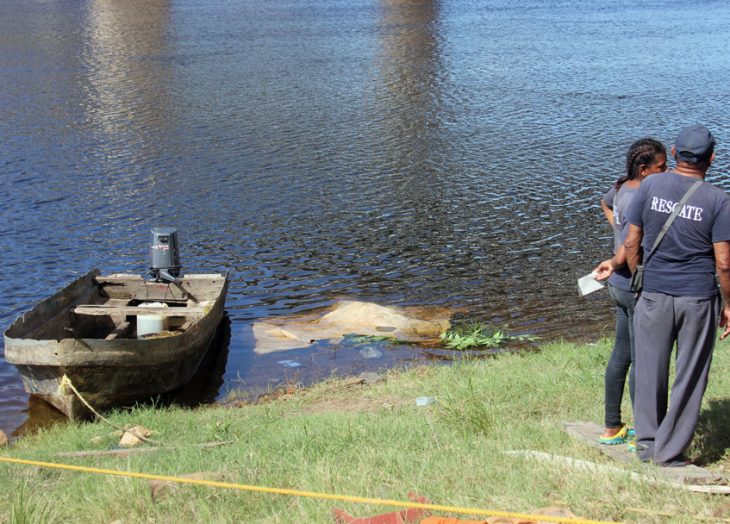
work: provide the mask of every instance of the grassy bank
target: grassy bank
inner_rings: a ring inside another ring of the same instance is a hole
[[[610,463],[601,453],[568,437],[561,429],[561,420],[602,421],[603,370],[611,348],[606,341],[591,345],[547,344],[540,353],[508,354],[493,359],[389,373],[384,382],[368,386],[333,381],[259,405],[189,411],[141,409],[110,416],[116,425],[142,425],[155,431],[152,437],[170,449],[127,458],[103,457],[60,459],[57,452],[112,448],[118,442],[111,427],[100,423],[60,426],[18,442],[12,449],[1,451],[4,456],[168,475],[210,472],[212,478],[231,482],[402,500],[412,490],[441,504],[524,512],[547,506],[563,506],[586,518],[640,522],[696,522],[698,517],[713,521],[729,512],[727,499],[632,481],[627,474],[597,474],[503,454],[508,450],[534,450],[606,464]],[[39,522],[309,522],[332,522],[330,510],[335,505],[361,517],[394,510],[389,508],[197,487],[180,487],[155,500],[146,481],[0,464],[0,520]],[[718,347],[699,432],[690,454],[710,468],[723,468],[730,443],[730,348],[725,342]],[[229,439],[235,443],[215,449],[197,449],[190,444]],[[438,400],[427,407],[416,407],[416,397],[433,396]]]

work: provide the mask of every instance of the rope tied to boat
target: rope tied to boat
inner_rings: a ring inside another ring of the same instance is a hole
[[[142,441],[157,445],[162,445],[159,441],[152,440],[136,431],[132,428],[116,425],[96,411],[74,386],[70,378],[65,373],[60,381],[59,389],[66,394],[67,389],[70,389],[73,394],[101,421],[122,432],[122,434],[129,433]]]

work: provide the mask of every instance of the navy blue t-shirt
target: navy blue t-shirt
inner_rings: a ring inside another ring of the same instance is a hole
[[[626,219],[626,210],[630,205],[638,189],[629,187],[623,184],[616,193],[615,186],[604,195],[603,199],[607,206],[613,210],[614,216],[614,255],[623,243],[627,235],[629,223]],[[615,287],[628,291],[630,288],[631,274],[627,266],[625,266],[614,271],[609,278],[608,282]]]
[[[643,290],[650,292],[658,292],[674,296],[709,297],[718,293],[715,277],[715,264],[713,243],[730,240],[730,197],[722,190],[705,181],[692,195],[672,224],[658,248],[645,264]],[[657,236],[676,204],[698,179],[670,172],[647,177],[642,183],[625,216],[630,223],[642,228],[643,232],[642,247],[646,258]]]

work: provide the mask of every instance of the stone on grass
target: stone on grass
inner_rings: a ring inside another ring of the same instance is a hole
[[[128,448],[137,446],[143,443],[143,439],[139,436],[146,438],[151,435],[151,431],[147,429],[142,426],[134,426],[134,427],[127,429],[122,436],[118,446]]]
[[[385,378],[383,374],[376,372],[363,372],[358,376],[361,380],[363,384],[371,385],[374,384],[385,381]]]

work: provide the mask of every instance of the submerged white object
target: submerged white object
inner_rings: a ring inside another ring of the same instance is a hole
[[[137,338],[141,338],[167,330],[167,317],[152,314],[150,315],[137,315]],[[149,302],[145,303],[141,303],[138,307],[145,308],[166,308],[169,306],[165,303],[157,302]]]
[[[303,364],[293,360],[281,360],[276,363],[285,367],[293,369],[298,368],[303,366]]]
[[[362,358],[367,359],[378,359],[383,356],[383,352],[379,349],[369,346],[362,348],[358,352]]]
[[[596,272],[591,273],[578,279],[578,288],[580,296],[584,296],[591,293],[601,289],[606,286],[604,283],[596,280]]]
[[[400,341],[419,343],[438,343],[440,334],[450,327],[449,321],[455,310],[437,306],[411,307],[383,306],[379,304],[347,300],[342,300],[326,308],[322,308],[290,316],[258,321],[254,323],[252,329],[255,340],[254,353],[261,354],[307,348],[317,341],[328,340],[333,344],[339,343],[346,335],[351,334],[380,337],[387,336]]]

